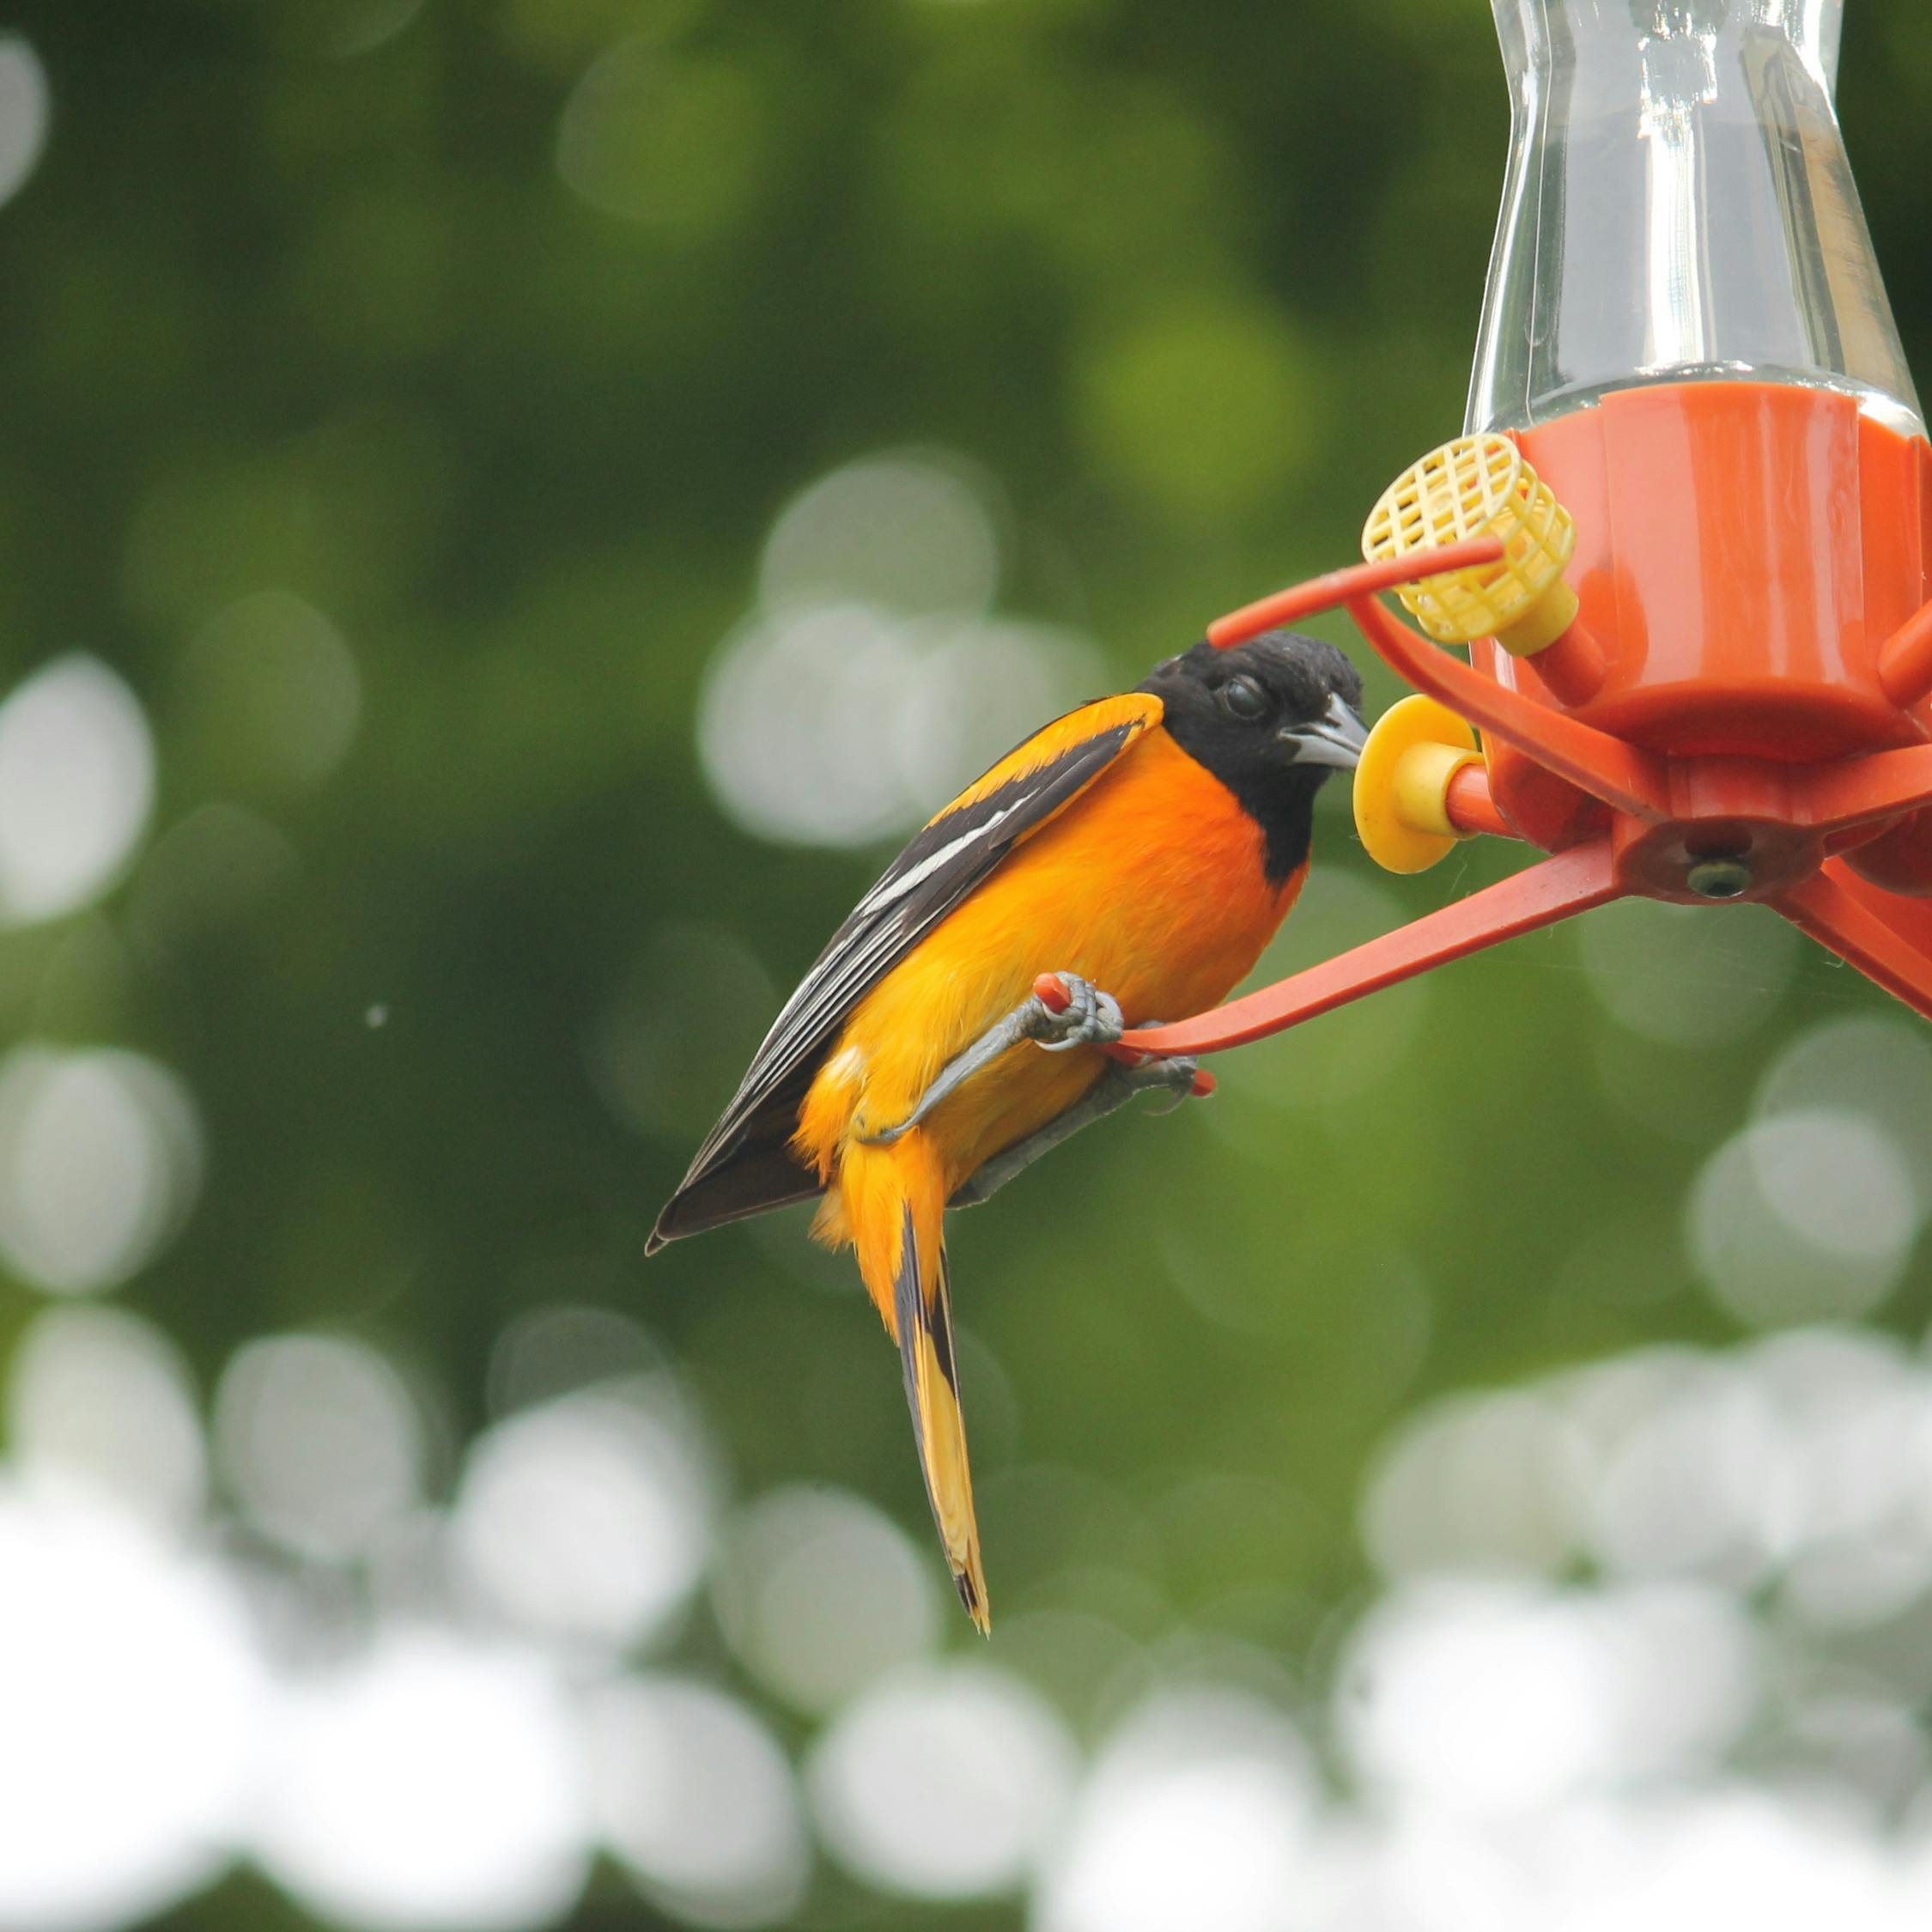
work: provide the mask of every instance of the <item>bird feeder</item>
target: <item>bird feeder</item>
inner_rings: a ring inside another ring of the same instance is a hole
[[[1374,650],[1417,691],[1377,722],[1356,775],[1356,822],[1370,854],[1394,872],[1421,871],[1472,835],[1509,835],[1543,851],[1539,862],[1390,933],[1193,1021],[1129,1033],[1122,1050],[1195,1054],[1258,1038],[1459,957],[1631,894],[1689,904],[1762,902],[1928,1018],[1932,1013],[1932,453],[1861,210],[1832,102],[1843,0],[1492,0],[1513,101],[1510,149],[1464,433],[1398,477],[1366,519],[1363,563],[1279,592],[1210,627],[1223,647],[1329,608],[1346,608]],[[1422,635],[1379,601],[1393,589]]]

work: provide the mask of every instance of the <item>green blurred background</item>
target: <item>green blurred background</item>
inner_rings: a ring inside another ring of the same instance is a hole
[[[718,1512],[805,1483],[869,1500],[939,1578],[894,1359],[848,1267],[810,1250],[795,1216],[641,1257],[649,1224],[793,981],[918,813],[1064,702],[1131,683],[1224,609],[1352,556],[1364,508],[1403,464],[1459,428],[1508,125],[1491,20],[1476,0],[1183,8],[1131,0],[151,0],[139,7],[60,3],[13,9],[0,133],[31,158],[0,218],[0,636],[6,682],[130,742],[97,862],[33,883],[32,813],[1,856],[0,1008],[15,1055],[0,1072],[0,1362],[52,1321],[115,1308],[216,1429],[210,1473],[175,1525],[268,1624],[271,1673],[340,1665],[388,1615],[386,1543],[280,1532],[248,1475],[252,1425],[219,1424],[239,1352],[268,1336],[347,1339],[406,1394],[401,1520],[432,1540],[475,1437],[520,1411],[512,1342],[566,1309],[589,1367],[536,1373],[539,1394],[635,1369],[701,1418]],[[1535,939],[1229,1059],[1212,1103],[1100,1127],[956,1229],[957,1295],[1000,1668],[1087,1750],[1138,1686],[1203,1671],[1277,1704],[1324,1758],[1336,1650],[1383,1584],[1358,1522],[1375,1455],[1435,1398],[1680,1341],[1729,1361],[1758,1327],[1849,1322],[1888,1362],[1932,1315],[1917,1183],[1915,1087],[1851,1227],[1783,1227],[1795,1273],[1760,1295],[1735,1151],[1766,1107],[1766,1069],[1916,1064],[1917,1039],[1882,995],[1753,910],[1683,916],[1647,905]],[[1932,23],[1919,0],[1853,0],[1838,102],[1908,354],[1932,373]],[[1018,1926],[1046,1908],[1005,1880],[894,1885],[825,1826],[831,1850],[778,1907],[694,1904],[605,1852],[587,1883],[506,1923]],[[556,1656],[570,1692],[621,1665],[719,1686],[798,1758],[829,1723],[735,1636],[714,1573],[586,1662],[568,1618],[456,1611]],[[0,1923],[495,1924],[494,1909],[354,1905],[248,1856],[69,1916],[6,1899]],[[1325,798],[1312,890],[1264,972],[1322,957],[1510,867],[1485,848],[1412,882],[1377,875]],[[16,1374],[13,1479],[64,1440],[60,1418],[25,1429]],[[976,1649],[951,1604],[913,1617],[949,1655]],[[54,844],[93,808],[52,777]],[[854,776],[859,743],[897,762],[883,791]],[[324,1417],[295,1461],[355,1437]],[[1795,1141],[1794,1188],[1833,1173]],[[1593,1571],[1588,1547],[1544,1565],[1556,1581]]]

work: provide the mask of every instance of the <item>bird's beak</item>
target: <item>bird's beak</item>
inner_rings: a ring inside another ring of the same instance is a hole
[[[1293,744],[1295,762],[1352,770],[1357,766],[1367,739],[1367,728],[1356,711],[1338,696],[1333,696],[1322,718],[1312,724],[1292,726],[1281,732],[1282,739]]]

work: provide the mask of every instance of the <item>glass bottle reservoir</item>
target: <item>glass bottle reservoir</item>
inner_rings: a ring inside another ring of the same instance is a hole
[[[1511,145],[1466,423],[1467,428],[1527,429],[1630,386],[1716,380],[1796,384],[1853,396],[1862,412],[1909,436],[1924,435],[1923,417],[1898,337],[1836,118],[1833,99],[1843,0],[1492,0],[1513,106]]]

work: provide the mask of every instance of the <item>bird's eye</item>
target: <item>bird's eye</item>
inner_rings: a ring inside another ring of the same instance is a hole
[[[1243,720],[1254,720],[1262,716],[1269,708],[1268,701],[1261,686],[1251,677],[1238,676],[1230,679],[1219,689],[1218,696],[1222,705],[1232,716]]]

